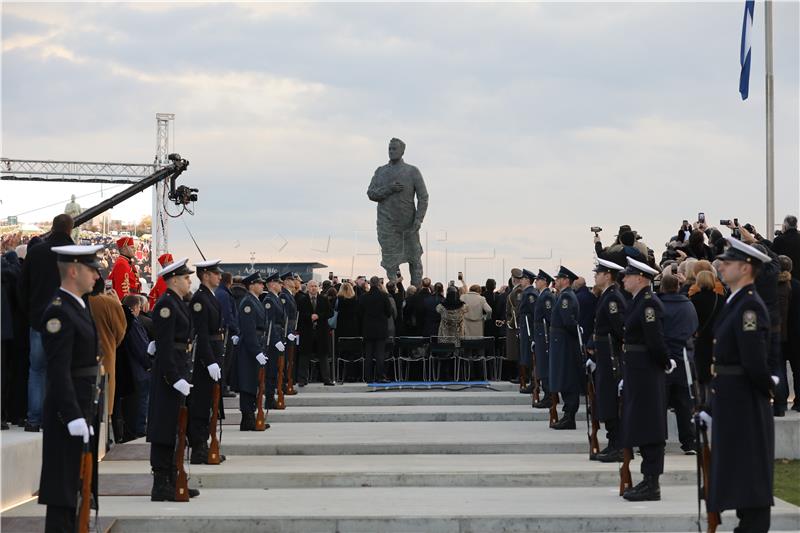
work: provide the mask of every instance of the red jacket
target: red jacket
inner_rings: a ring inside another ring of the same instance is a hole
[[[112,285],[120,300],[132,293],[140,293],[141,286],[135,266],[131,264],[129,259],[124,256],[120,255],[115,263],[109,276],[112,281]]]
[[[166,291],[167,287],[165,282],[161,276],[158,276],[156,283],[149,293],[150,309],[154,309],[156,303],[161,296]]]

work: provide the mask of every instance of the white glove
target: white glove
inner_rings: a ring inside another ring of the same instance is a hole
[[[83,442],[88,444],[90,436],[90,429],[87,424],[85,418],[80,418],[70,421],[67,425],[68,431],[71,436],[79,436],[83,438]]]
[[[213,363],[207,366],[207,369],[211,378],[215,381],[219,381],[221,377],[221,369],[217,363]]]
[[[779,384],[780,380],[778,376],[773,376],[775,375],[771,376],[772,381],[773,381],[776,386]]]
[[[238,345],[240,339],[239,336],[235,335],[234,335],[231,337],[232,343],[234,346]]]
[[[620,381],[618,384],[618,396],[621,396],[623,389],[623,384],[624,380],[620,380]]]
[[[260,353],[256,355],[256,358],[259,364],[264,365],[267,363],[267,357],[262,353]]]
[[[587,359],[585,366],[589,371],[589,372],[594,373],[596,369],[597,366],[595,362],[591,359]]]
[[[156,351],[156,345],[155,341],[151,341],[148,345],[147,349],[147,353],[150,355],[155,355]]]
[[[677,364],[675,360],[674,359],[670,359],[670,366],[669,368],[665,370],[666,374],[670,374],[677,368]]]
[[[283,342],[282,341],[278,341],[275,345],[275,346],[280,352],[284,352],[285,350],[285,346]]]
[[[709,432],[710,430],[711,432],[712,422],[712,417],[707,412],[703,411],[697,414],[701,421],[701,423],[705,425]]]
[[[179,391],[183,396],[188,396],[193,385],[189,383],[184,379],[180,379],[175,383],[174,383],[172,387]]]
[[[289,333],[288,336],[288,340],[291,341],[296,341],[294,340],[298,337],[292,333]]]

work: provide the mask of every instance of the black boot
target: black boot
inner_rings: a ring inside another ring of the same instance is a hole
[[[659,475],[645,475],[643,482],[638,485],[639,490],[632,489],[624,493],[623,496],[627,501],[660,501],[661,497],[660,492],[659,479]]]
[[[176,470],[173,470],[170,476],[170,480],[173,497],[170,501],[174,501],[174,495],[176,488],[175,486],[177,473]],[[196,489],[188,487],[189,498],[193,498],[199,495],[200,491]]]
[[[552,399],[549,394],[545,394],[545,396],[539,401],[534,404],[533,407],[539,409],[549,409],[552,405]]]
[[[175,501],[175,485],[168,473],[160,471],[153,471],[153,485],[151,491],[151,501]]]
[[[249,413],[243,412],[240,424],[240,431],[255,431],[255,414],[251,412]]]
[[[572,430],[576,429],[575,413],[564,413],[563,417],[557,423],[553,424],[552,429],[561,430]]]
[[[208,460],[208,446],[206,442],[200,442],[195,445],[192,448],[190,459],[190,464],[207,464]]]
[[[646,484],[646,477],[636,485],[630,487],[626,489],[623,494],[623,497],[627,499],[628,496],[633,494],[642,490],[642,489]]]
[[[624,458],[622,450],[617,449],[613,449],[609,447],[607,449],[597,454],[596,459],[597,460],[604,463],[622,462]]]

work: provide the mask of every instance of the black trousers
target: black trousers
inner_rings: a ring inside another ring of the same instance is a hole
[[[616,450],[621,449],[621,446],[618,440],[619,438],[619,418],[607,419],[609,420],[604,421],[606,432],[606,437],[610,448]]]
[[[667,407],[674,409],[677,422],[679,440],[683,449],[694,449],[695,445],[695,430],[692,417],[693,407],[689,397],[689,391],[688,386],[677,383],[667,383],[666,390]]]
[[[385,378],[385,366],[384,362],[386,339],[364,339],[365,355],[365,359],[364,363],[365,371],[365,378],[368,383],[374,379],[381,380]],[[373,379],[373,359],[374,359],[374,367],[375,375]]]
[[[256,402],[256,396],[247,392],[240,391],[239,396],[239,410],[243,413],[254,413],[257,407]]]
[[[771,519],[770,516],[770,507],[761,507],[759,508],[753,508],[737,509],[736,514],[739,519],[739,524],[733,531],[736,533],[765,533],[769,531]]]
[[[190,400],[188,413],[189,417],[187,425],[187,437],[193,448],[199,444],[207,442],[209,436],[209,432],[211,409],[198,409],[196,405],[193,410]]]
[[[73,533],[76,529],[76,508],[72,507],[63,507],[51,505],[47,505],[45,523],[45,533]]]
[[[657,444],[638,446],[642,456],[641,471],[642,475],[662,475],[664,468],[664,463],[665,443],[661,443]]]
[[[579,406],[579,402],[580,398],[579,393],[575,392],[571,392],[563,393],[562,391],[561,395],[564,403],[563,412],[574,415],[577,411]]]
[[[227,340],[223,359],[221,384],[223,393],[230,387],[228,382],[231,370],[231,366],[234,360],[233,354],[234,350],[238,350],[238,346],[233,346],[232,334],[229,334]]]
[[[151,467],[154,472],[170,473],[175,466],[174,460],[175,456],[175,446],[153,443],[151,443],[150,460]]]

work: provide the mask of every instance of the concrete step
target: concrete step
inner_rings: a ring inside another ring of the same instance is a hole
[[[101,507],[103,516],[116,519],[114,532],[185,532],[208,531],[244,533],[270,531],[295,532],[393,532],[406,531],[453,532],[502,531],[511,532],[554,531],[609,532],[654,531],[692,531],[696,529],[695,492],[684,486],[664,486],[662,490],[662,501],[631,503],[620,498],[615,487],[576,487],[562,488],[540,487],[511,488],[507,487],[434,487],[259,489],[204,489],[198,497],[187,503],[150,502],[148,496],[121,496],[104,498]],[[772,511],[772,527],[777,530],[800,530],[800,509],[777,499]],[[45,507],[31,501],[6,512],[2,521],[12,518],[44,515]],[[724,513],[722,531],[730,531],[735,519],[732,513]]]
[[[42,459],[42,439],[43,433],[24,432],[23,428],[12,425],[11,429],[0,432],[0,465],[2,465],[2,483],[0,487],[0,508],[5,509],[29,499],[34,492],[38,490]]]
[[[232,456],[220,465],[191,465],[190,470],[191,486],[201,488],[263,488],[362,487],[432,487],[465,486],[480,487],[616,487],[619,482],[618,464],[606,464],[588,460],[585,454],[516,454],[512,455],[417,455],[311,456]],[[148,495],[152,484],[149,464],[144,461],[103,461],[100,465],[100,495]],[[662,485],[694,485],[696,481],[696,457],[669,454],[665,462],[665,473],[661,479]],[[639,457],[631,462],[631,472],[639,472]]]
[[[220,452],[227,455],[379,455],[414,454],[518,454],[589,453],[585,427],[578,425],[579,429],[558,431],[549,429],[547,422],[451,422],[444,424],[433,422],[377,422],[373,423],[341,423],[275,424],[265,432],[224,431]],[[149,458],[149,445],[142,438],[115,447],[106,455],[106,460],[143,460]],[[679,448],[676,443],[668,443],[667,450],[675,453]],[[601,448],[605,447],[604,436],[600,434]]]
[[[341,393],[333,392],[307,392],[301,389],[300,393],[294,396],[286,396],[286,407],[301,406],[305,407],[314,406],[380,406],[393,405],[397,406],[426,405],[530,405],[531,400],[530,395],[512,391],[492,391],[484,389],[473,389],[462,391],[446,391],[442,390],[420,391],[386,391]],[[225,409],[238,409],[238,398],[224,398]]]

